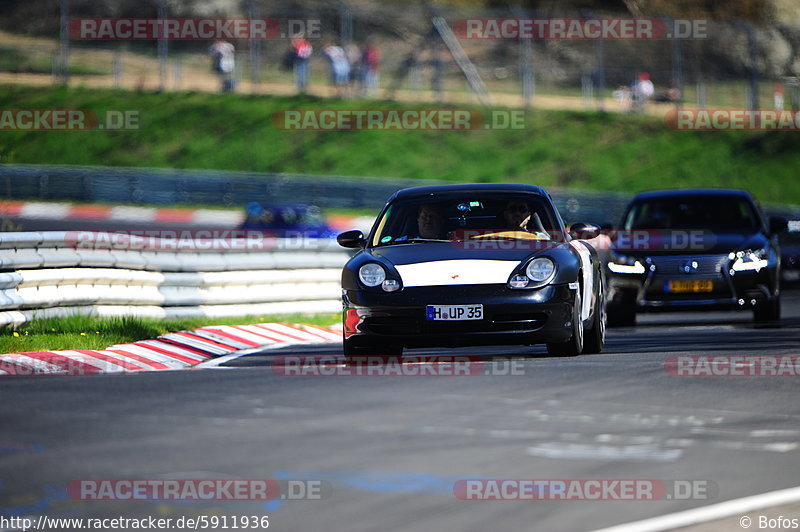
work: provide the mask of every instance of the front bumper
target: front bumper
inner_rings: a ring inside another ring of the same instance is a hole
[[[720,260],[718,268],[699,274],[674,274],[649,268],[642,274],[623,274],[607,271],[609,286],[606,299],[610,305],[635,305],[637,310],[646,312],[708,310],[747,310],[771,302],[778,294],[777,274],[775,266],[771,265],[758,271],[740,271],[732,273],[724,257]],[[669,288],[671,281],[711,281],[712,290],[706,292],[690,293],[672,293]]]
[[[409,347],[458,347],[480,345],[527,345],[568,341],[572,333],[572,311],[576,291],[565,285],[552,285],[530,290],[516,290],[496,285],[467,285],[406,288],[399,292],[389,294],[363,290],[348,290],[343,293],[344,311],[344,333],[346,340],[356,347],[377,347],[388,344]],[[482,304],[484,313],[481,320],[449,321],[430,321],[426,319],[426,305],[466,305]]]

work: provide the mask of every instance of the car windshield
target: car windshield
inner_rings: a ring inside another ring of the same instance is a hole
[[[636,202],[624,218],[623,229],[630,230],[642,229],[701,230],[716,232],[729,232],[756,231],[760,225],[759,219],[751,203],[744,198],[733,197],[693,196],[695,197],[661,198]]]
[[[383,246],[407,243],[485,239],[561,240],[562,234],[556,213],[545,198],[528,194],[508,195],[469,194],[464,196],[441,198],[424,197],[396,201],[391,204],[380,220],[372,241],[372,246]]]

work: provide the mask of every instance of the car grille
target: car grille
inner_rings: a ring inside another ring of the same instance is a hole
[[[650,264],[655,266],[655,270],[654,275],[660,277],[674,277],[678,275],[695,275],[716,276],[726,267],[729,260],[728,254],[724,255],[706,255],[655,257],[649,257]],[[686,265],[693,262],[697,263],[696,269],[685,272],[684,269]]]

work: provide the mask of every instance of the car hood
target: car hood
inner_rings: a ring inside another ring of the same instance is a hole
[[[469,242],[431,242],[394,245],[370,250],[373,256],[389,262],[394,266],[401,277],[404,287],[487,284],[505,284],[513,272],[523,260],[535,253],[558,247],[559,244],[536,241],[482,241],[477,249]]]
[[[746,249],[758,249],[767,245],[769,241],[762,233],[751,234],[717,233],[698,234],[693,241],[691,236],[686,237],[682,236],[671,242],[663,240],[654,239],[646,243],[637,244],[635,241],[619,242],[612,243],[612,249],[617,253],[641,256],[699,255],[710,254],[725,254]]]
[[[373,248],[367,251],[375,257],[384,259],[396,266],[438,261],[467,260],[478,260],[511,261],[518,263],[538,251],[542,251],[556,247],[563,244],[538,241],[522,241],[510,240],[508,241],[485,241],[476,243],[456,241],[452,242],[433,242],[402,244]]]

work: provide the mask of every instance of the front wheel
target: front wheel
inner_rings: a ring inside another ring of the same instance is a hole
[[[549,354],[559,356],[575,356],[580,355],[584,348],[584,334],[581,313],[582,302],[579,288],[575,296],[572,315],[572,334],[569,340],[559,343],[547,343],[547,350]]]
[[[597,294],[594,311],[594,320],[590,329],[586,334],[585,343],[583,353],[588,354],[596,354],[601,352],[604,346],[606,327],[605,296],[603,289],[602,280]]]

